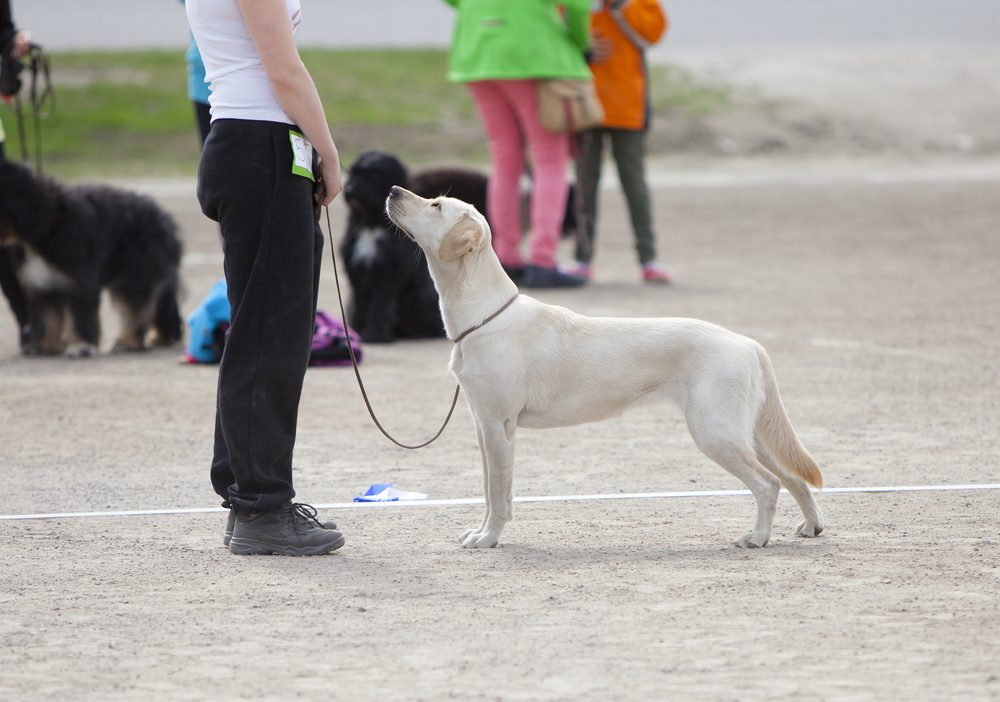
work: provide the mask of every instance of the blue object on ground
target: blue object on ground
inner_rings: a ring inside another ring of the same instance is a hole
[[[413,500],[426,499],[427,495],[423,493],[409,491],[405,491],[396,489],[394,483],[377,483],[371,485],[363,494],[357,495],[352,499],[356,502],[384,502],[406,500]]]

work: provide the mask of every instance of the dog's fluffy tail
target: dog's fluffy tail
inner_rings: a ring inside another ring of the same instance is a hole
[[[809,484],[821,489],[823,482],[821,471],[813,458],[801,443],[788,417],[781,399],[772,364],[764,349],[759,347],[758,354],[761,365],[764,385],[765,399],[757,420],[756,433],[758,439],[780,465]]]

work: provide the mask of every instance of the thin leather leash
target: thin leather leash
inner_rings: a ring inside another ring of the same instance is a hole
[[[421,443],[413,445],[406,444],[401,442],[388,433],[379,421],[373,409],[365,388],[353,348],[348,337],[348,349],[352,364],[361,393],[369,413],[374,423],[384,436],[401,448],[413,450],[426,447],[440,437],[450,420],[456,407],[461,387],[457,383],[451,405],[441,426],[433,436]],[[340,283],[328,207],[324,207],[326,219],[328,239],[333,263],[338,301],[345,330],[345,334],[349,335],[346,315]],[[478,324],[466,330],[452,341],[457,344],[469,334],[481,328],[498,316],[518,299],[519,293],[510,298],[501,308]]]
[[[30,104],[33,120],[33,130],[35,142],[35,172],[42,176],[42,150],[41,119],[50,115],[55,105],[55,95],[51,85],[50,64],[48,56],[39,45],[33,43],[25,61],[10,59],[4,62],[11,64],[15,61],[27,63],[31,74],[30,91]],[[13,96],[22,160],[27,165],[31,164],[24,117],[20,94],[21,80],[15,76],[17,91]],[[44,79],[44,87],[39,95],[37,83],[40,72]],[[43,110],[48,102],[48,111]],[[9,64],[6,70],[13,70]]]

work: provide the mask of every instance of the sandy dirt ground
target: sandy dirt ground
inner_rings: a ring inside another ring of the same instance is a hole
[[[729,50],[673,50],[667,42],[653,59],[687,70],[703,84],[728,86],[730,104],[706,117],[695,112],[678,111],[653,117],[651,143],[654,149],[670,154],[698,154],[836,157],[896,156],[911,158],[1000,154],[1000,83],[992,76],[1000,58],[996,43],[950,44],[833,46],[808,50],[789,47],[736,47]]]
[[[221,547],[224,513],[10,520],[23,514],[216,507],[207,479],[216,369],[181,365],[179,349],[76,361],[20,358],[9,314],[0,317],[0,695],[2,700],[733,700],[1000,700],[1000,490],[822,494],[828,529],[818,540],[795,539],[796,509],[783,495],[770,548],[746,553],[731,546],[754,519],[750,496],[519,503],[497,550],[463,551],[456,538],[481,517],[479,505],[329,508],[321,516],[338,521],[349,542],[333,556],[309,559],[236,558]],[[670,289],[640,285],[622,198],[611,182],[603,192],[596,280],[584,290],[540,293],[538,297],[591,315],[699,316],[759,339],[771,354],[792,421],[824,470],[828,487],[1000,483],[1000,284],[1000,164],[987,153],[958,160],[704,161],[698,165],[657,162],[652,178],[662,257],[678,274]],[[349,369],[310,369],[301,406],[295,468],[299,498],[319,504],[343,503],[371,483],[389,481],[436,498],[480,497],[481,472],[472,424],[463,406],[438,444],[415,453],[393,447],[372,427]],[[599,425],[520,434],[514,493],[529,496],[738,489],[739,483],[696,451],[675,408],[642,409]],[[381,420],[404,440],[427,437],[443,418],[454,382],[447,372],[448,341],[366,346],[363,374]],[[191,311],[222,272],[217,233],[196,209],[190,180],[131,184],[151,192],[180,220],[186,242],[184,311]],[[332,263],[325,261],[320,307],[336,309]],[[106,347],[118,325],[105,305]],[[338,237],[345,215],[340,204],[332,211]]]

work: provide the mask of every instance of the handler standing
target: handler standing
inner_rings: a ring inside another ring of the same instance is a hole
[[[292,37],[303,16],[299,0],[186,0],[189,25],[201,52],[211,90],[212,126],[202,152],[198,180],[198,197],[204,214],[219,223],[224,245],[224,266],[232,315],[219,373],[212,484],[231,511],[224,542],[237,554],[321,555],[343,546],[344,538],[331,524],[321,525],[312,506],[293,503],[292,460],[299,402],[313,334],[323,239],[317,219],[317,206],[329,204],[342,189],[339,158],[316,87],[301,60]]]

